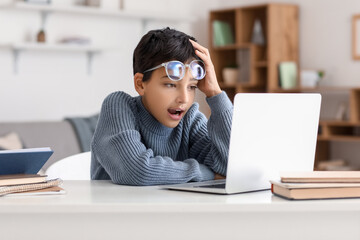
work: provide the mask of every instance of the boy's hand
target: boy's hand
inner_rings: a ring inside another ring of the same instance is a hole
[[[226,177],[222,175],[218,174],[215,174],[215,176],[214,180],[225,179],[226,179]]]
[[[200,57],[203,62],[205,63],[206,74],[204,78],[205,79],[200,80],[198,84],[198,86],[199,90],[203,92],[207,97],[211,97],[217,95],[221,93],[221,90],[217,80],[216,75],[213,64],[211,60],[210,55],[208,49],[207,49],[196,42],[190,40],[195,50],[196,55]]]

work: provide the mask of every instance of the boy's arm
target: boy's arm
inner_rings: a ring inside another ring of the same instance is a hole
[[[211,109],[211,115],[206,125],[206,121],[199,119],[194,121],[190,135],[190,156],[210,167],[215,173],[225,176],[226,174],[227,162],[229,151],[229,147],[231,127],[233,108],[234,107],[224,91],[222,93],[210,98],[206,99]]]
[[[200,80],[198,84],[198,86],[199,90],[203,92],[208,98],[215,96],[221,93],[222,92],[217,80],[215,70],[210,55],[209,50],[198,43],[189,39],[192,44],[195,50],[196,55],[201,58],[205,65],[206,73],[204,79]]]
[[[99,168],[104,168],[106,172],[114,183],[132,185],[153,185],[182,183],[192,181],[201,181],[214,179],[214,173],[206,166],[193,159],[188,159],[184,161],[175,161],[168,157],[158,156],[154,156],[152,149],[147,149],[141,140],[141,136],[137,128],[135,118],[131,104],[127,103],[123,103],[118,106],[119,102],[125,101],[121,99],[111,98],[104,103],[92,144],[92,150],[94,157],[93,161],[99,161]],[[94,178],[98,169],[92,169],[92,178]],[[118,105],[115,107],[111,105]]]
[[[228,155],[232,113],[232,104],[224,92],[222,92],[218,83],[214,67],[210,55],[209,50],[198,43],[194,41],[190,40],[194,48],[196,55],[202,59],[205,64],[206,72],[204,79],[200,80],[197,87],[207,96],[207,101],[211,109],[211,115],[207,125],[207,130],[201,120],[197,123],[203,127],[196,126],[194,135],[193,133],[194,144],[191,149],[197,160],[211,167],[212,170],[222,175],[226,175],[226,170]],[[199,129],[201,131],[195,131]]]

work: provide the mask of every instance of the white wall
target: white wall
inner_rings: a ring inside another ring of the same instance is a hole
[[[75,34],[91,37],[94,44],[117,48],[120,51],[106,51],[94,57],[92,71],[92,75],[86,75],[86,55],[82,53],[50,52],[40,52],[32,51],[24,52],[20,55],[19,72],[16,76],[13,72],[13,57],[11,51],[0,48],[0,121],[59,120],[66,116],[75,116],[88,115],[98,112],[102,101],[108,93],[118,90],[122,90],[134,95],[132,80],[132,52],[144,32],[140,21],[113,17],[78,15],[54,13],[48,17],[46,28],[48,42],[55,42],[62,36]],[[283,0],[278,2],[299,4],[300,10],[300,66],[305,69],[323,69],[326,73],[326,79],[320,84],[339,86],[358,86],[360,79],[360,61],[354,61],[351,57],[351,18],[353,14],[360,13],[360,1],[356,0],[328,1],[324,0]],[[146,26],[146,30],[167,26],[171,26],[195,36],[203,45],[208,46],[208,13],[210,9],[223,8],[269,2],[265,0],[183,0],[180,5],[178,1],[155,0],[124,0],[125,9],[136,11],[154,11],[160,14],[171,12],[175,15],[190,15],[196,17],[196,21],[191,23],[184,23],[153,21]],[[9,42],[34,41],[35,36],[40,27],[40,15],[34,12],[0,9],[0,43]],[[53,0],[54,4],[70,4],[75,0]],[[202,111],[209,112],[203,100],[203,95],[199,94],[198,100],[204,106]]]
[[[140,20],[105,16],[96,16],[75,14],[53,13],[48,16],[45,30],[48,43],[54,43],[64,36],[75,35],[90,37],[93,44],[108,47],[118,50],[104,51],[93,58],[92,75],[87,75],[87,61],[85,53],[54,52],[42,51],[25,51],[20,54],[18,65],[18,74],[14,74],[13,53],[8,49],[0,49],[0,122],[13,121],[58,120],[70,116],[87,116],[98,112],[105,97],[111,92],[121,90],[136,95],[133,88],[132,73],[132,54],[135,47],[144,33]],[[143,0],[123,1],[127,10],[143,12],[150,11],[159,13],[159,15],[172,13],[181,16],[196,16],[196,22],[152,21],[148,22],[145,30],[170,26],[195,36],[200,42],[207,41],[207,29],[202,25],[207,23],[206,17],[210,6],[217,5],[217,1],[211,1],[199,0],[193,4],[191,0],[183,0],[180,5],[176,1],[156,0],[149,1]],[[27,41],[35,41],[35,37],[41,26],[40,14],[34,12],[0,8],[0,43],[11,43]],[[70,5],[75,1],[69,0],[53,0],[54,5]],[[204,101],[202,96],[199,101]]]

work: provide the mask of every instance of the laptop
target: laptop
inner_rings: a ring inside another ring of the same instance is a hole
[[[286,93],[279,94],[265,93],[239,93],[235,95],[228,161],[226,179],[161,186],[166,189],[223,194],[231,194],[271,189],[270,180],[279,180],[279,171],[313,171],[318,130],[321,101],[321,95],[316,93],[300,93],[296,94]]]

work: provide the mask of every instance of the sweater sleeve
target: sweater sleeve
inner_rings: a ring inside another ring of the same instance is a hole
[[[190,152],[190,156],[195,158],[200,162],[208,166],[216,173],[218,173],[224,176],[226,175],[228,154],[229,154],[229,147],[231,127],[233,108],[234,107],[224,91],[220,94],[206,99],[211,109],[211,115],[206,125],[201,119],[205,117],[200,113],[193,122],[191,129],[190,139],[191,143]]]
[[[154,156],[152,149],[147,149],[141,140],[141,135],[138,130],[136,116],[134,112],[135,106],[134,99],[125,93],[116,93],[106,98],[103,104],[97,127],[92,142],[92,162],[91,173],[92,179],[111,179],[114,183],[130,185],[156,185],[182,183],[192,181],[200,181],[209,180],[214,178],[214,174],[210,168],[194,159],[187,159],[183,161],[175,161],[168,157],[164,156]]]

